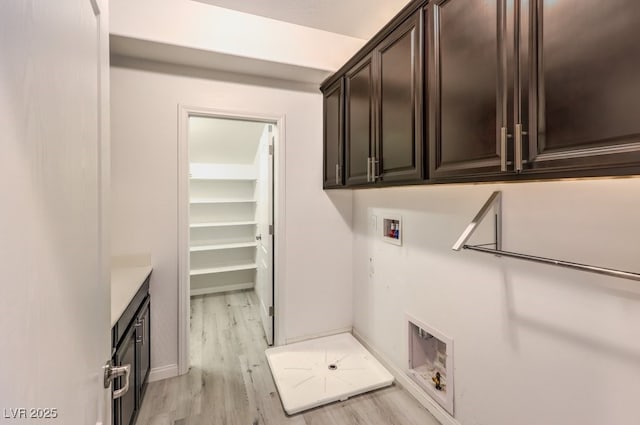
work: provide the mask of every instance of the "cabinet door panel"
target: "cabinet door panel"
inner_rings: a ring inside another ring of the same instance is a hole
[[[379,139],[377,156],[379,163],[378,171],[383,181],[420,180],[423,175],[422,149],[423,145],[422,126],[422,40],[421,29],[422,15],[420,11],[390,35],[378,49],[379,70],[378,87]]]
[[[634,162],[640,160],[640,121],[637,114],[640,109],[640,85],[637,80],[640,73],[640,48],[638,44],[640,33],[640,3],[632,0],[611,0],[604,3],[593,0],[537,0],[532,2],[537,19],[537,36],[538,50],[537,61],[537,114],[537,128],[532,129],[528,168],[569,168],[596,167]]]
[[[489,2],[485,0],[448,0],[436,2],[432,7],[432,42],[434,53],[431,66],[431,93],[433,97],[431,135],[431,170],[434,177],[474,174],[500,171],[500,128],[506,125],[505,89],[500,88],[499,81],[505,82],[504,67],[500,65],[504,59],[500,53],[502,46],[498,22],[502,13],[499,2]]]
[[[116,354],[115,362],[117,366],[130,365],[131,367],[129,386],[129,390],[121,397],[114,401],[114,425],[132,425],[135,420],[137,408],[136,381],[136,334],[133,327],[127,334]],[[125,386],[125,377],[120,377],[115,379],[114,391]]]
[[[136,388],[138,399],[138,408],[141,408],[142,400],[146,388],[150,367],[150,310],[150,302],[147,302],[138,316],[138,321],[139,325],[136,330],[137,353],[136,380],[137,383]]]
[[[338,187],[342,186],[343,132],[343,118],[342,120],[343,109],[342,82],[340,81],[326,91],[324,99],[324,188]]]
[[[346,185],[367,184],[368,168],[368,160],[371,155],[371,148],[373,132],[373,85],[371,56],[369,56],[347,74],[345,84],[345,101],[346,165]]]

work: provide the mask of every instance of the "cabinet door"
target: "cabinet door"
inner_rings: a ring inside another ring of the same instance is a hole
[[[632,0],[610,0],[604,3],[593,0],[531,0],[531,12],[536,18],[532,36],[537,43],[537,56],[530,58],[538,78],[532,79],[532,91],[536,94],[537,104],[532,104],[529,150],[525,169],[575,169],[604,168],[616,165],[638,164],[640,160],[640,120],[637,115],[640,110],[640,49],[638,45],[640,34],[640,2]]]
[[[500,130],[506,126],[506,46],[502,43],[505,39],[503,32],[505,25],[497,25],[507,20],[502,1],[470,0],[437,0],[429,7],[428,44],[431,48],[429,71],[429,113],[430,177],[437,178],[500,173],[501,168],[506,169],[506,134]]]
[[[421,180],[424,174],[423,167],[422,99],[423,61],[422,10],[420,10],[386,38],[376,50],[377,68],[378,73],[376,77],[377,89],[377,144],[376,161],[374,169],[383,182]]]
[[[343,115],[343,93],[342,80],[340,80],[326,90],[324,96],[324,188],[341,187],[343,184]]]
[[[345,169],[346,185],[353,185],[366,184],[371,181],[370,174],[370,159],[373,155],[372,150],[373,134],[373,73],[372,56],[370,55],[347,73],[345,80],[345,144],[346,154]]]
[[[139,314],[137,319],[136,336],[137,352],[136,375],[136,389],[138,404],[138,409],[141,407],[143,396],[146,389],[150,367],[150,322],[151,306],[149,301],[147,301]]]
[[[131,366],[129,389],[123,396],[114,401],[114,416],[113,421],[115,425],[132,425],[135,420],[137,408],[136,391],[136,334],[135,330],[132,326],[126,335],[120,347],[116,353],[115,362],[117,366],[127,365]],[[114,387],[114,391],[124,387],[125,383],[125,377],[120,377],[115,380]]]

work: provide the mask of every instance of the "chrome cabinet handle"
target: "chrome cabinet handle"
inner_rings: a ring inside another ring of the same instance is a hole
[[[372,163],[372,182],[374,182],[382,176],[378,175],[378,170],[379,160],[374,157],[372,159],[371,165]]]
[[[522,124],[516,124],[515,127],[514,153],[515,161],[515,169],[517,173],[522,171],[523,158],[522,157],[522,139],[523,133],[522,128]]]
[[[143,319],[138,319],[137,323],[135,325],[136,328],[140,328],[142,329],[141,334],[136,339],[136,343],[139,343],[144,344],[145,332],[145,318],[141,318]]]
[[[371,172],[372,158],[370,157],[368,157],[367,162],[367,182],[371,182]]]
[[[500,153],[501,171],[506,173],[507,169],[507,128],[505,127],[501,127],[500,134]]]
[[[339,176],[340,171],[340,167],[339,164],[336,164],[335,167],[335,176],[336,174],[335,181],[336,185],[340,184],[339,183],[340,174]]]

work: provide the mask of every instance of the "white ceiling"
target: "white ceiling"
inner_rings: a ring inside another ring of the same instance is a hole
[[[189,146],[191,162],[202,163],[233,164],[253,164],[257,153],[259,143],[266,124],[256,122],[200,117],[189,117]]]
[[[195,0],[205,3],[225,8],[287,22],[363,39],[368,40],[411,0]]]

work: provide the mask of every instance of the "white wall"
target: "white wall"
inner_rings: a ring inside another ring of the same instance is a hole
[[[153,309],[152,330],[152,368],[171,367],[177,363],[178,252],[177,225],[177,128],[179,104],[237,111],[256,112],[275,115],[286,114],[286,211],[286,243],[284,279],[276,284],[286,286],[286,305],[275,307],[284,309],[285,340],[352,326],[351,241],[350,221],[352,200],[350,193],[326,193],[322,191],[322,94],[291,90],[279,83],[273,88],[270,82],[233,76],[233,82],[224,80],[228,75],[190,71],[174,67],[115,58],[112,64],[111,76],[112,98],[112,166],[113,227],[112,242],[114,254],[152,252],[154,270],[151,281]]]
[[[366,42],[364,40],[222,8],[190,0],[111,0],[110,34],[131,38],[225,54],[316,69],[334,71],[344,64]]]
[[[189,118],[188,137],[190,162],[194,163],[254,165],[256,155],[265,125],[264,123],[194,116]]]
[[[519,252],[640,272],[640,224],[640,179],[570,181],[493,185],[455,185],[355,191],[353,212],[354,238],[354,328],[398,368],[407,368],[405,313],[411,314],[454,339],[456,419],[464,425],[568,425],[621,425],[639,422],[637,406],[640,395],[640,284],[630,281],[468,251],[454,252],[450,247],[493,190],[504,190],[504,249]],[[374,236],[369,217],[381,208],[401,213],[404,219],[404,244],[401,248],[381,242]],[[475,235],[473,243],[491,242]]]

